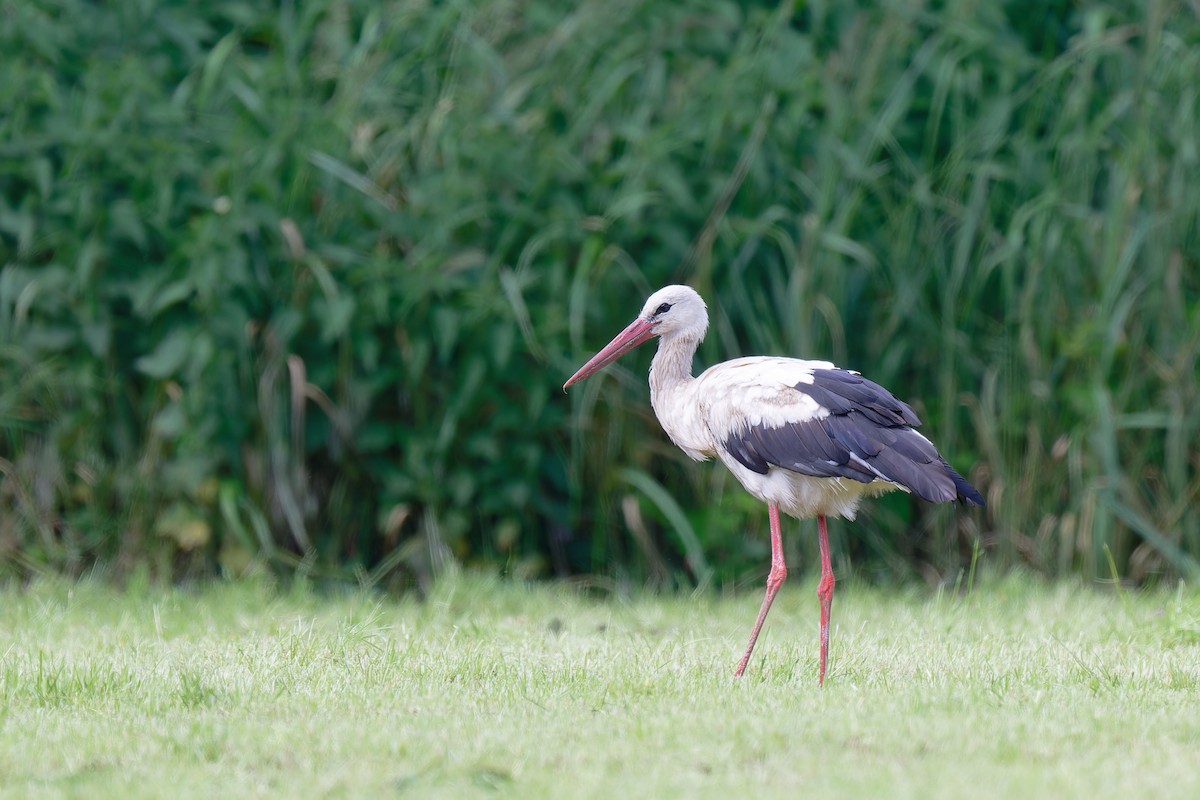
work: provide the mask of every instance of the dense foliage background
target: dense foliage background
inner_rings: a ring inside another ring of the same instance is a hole
[[[707,295],[714,322],[699,365],[754,352],[830,358],[880,381],[915,405],[941,449],[989,498],[987,511],[933,509],[896,495],[874,503],[857,523],[833,526],[840,571],[953,582],[977,558],[1054,573],[1131,577],[1197,574],[1200,555],[1200,191],[1200,7],[1180,0],[752,2],[315,0],[303,3],[14,0],[0,4],[0,556],[5,573],[147,567],[162,577],[287,567],[402,585],[453,563],[484,563],[517,575],[581,574],[659,584],[758,581],[766,567],[766,514],[720,467],[691,465],[656,428],[643,385],[650,349],[564,396],[562,380],[631,318],[653,287],[685,280]],[[790,535],[793,563],[809,565],[813,536]]]

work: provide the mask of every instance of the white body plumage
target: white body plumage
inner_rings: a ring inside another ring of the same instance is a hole
[[[823,419],[832,412],[794,386],[813,383],[813,371],[837,369],[831,362],[772,357],[745,357],[717,364],[696,377],[681,379],[673,369],[671,350],[661,345],[650,374],[651,403],[665,432],[678,447],[695,460],[720,459],[749,493],[765,503],[777,503],[782,511],[796,518],[811,518],[821,514],[853,520],[861,499],[904,487],[882,478],[866,483],[840,476],[816,477],[770,465],[765,475],[752,470],[733,456],[723,443],[732,437],[755,426],[773,429]]]

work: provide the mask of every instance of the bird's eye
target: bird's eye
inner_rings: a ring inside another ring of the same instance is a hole
[[[667,312],[672,307],[670,303],[662,303],[656,310],[655,314],[660,315]]]

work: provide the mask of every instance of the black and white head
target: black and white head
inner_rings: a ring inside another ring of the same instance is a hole
[[[705,302],[695,290],[685,285],[669,285],[656,291],[648,298],[643,307],[640,318],[650,323],[652,335],[665,337],[678,336],[703,340],[708,326],[708,316]]]
[[[690,287],[682,285],[670,285],[657,290],[646,301],[640,314],[606,346],[576,372],[564,385],[564,389],[594,373],[639,345],[656,336],[668,339],[684,338],[700,342],[707,331],[708,319],[706,305],[698,293]]]

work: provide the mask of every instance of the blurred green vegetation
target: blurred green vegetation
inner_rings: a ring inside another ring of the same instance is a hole
[[[142,569],[166,578],[268,567],[356,577],[364,583],[405,585],[462,562],[522,576],[583,574],[654,585],[758,582],[766,564],[765,512],[718,467],[692,465],[657,431],[643,385],[649,349],[564,397],[562,380],[634,314],[657,285],[686,280],[708,297],[714,323],[700,365],[751,352],[825,358],[864,372],[914,404],[942,451],[990,500],[986,512],[928,508],[897,495],[875,502],[853,526],[833,525],[839,568],[883,580],[956,581],[977,557],[1057,575],[1196,576],[1200,557],[1200,192],[1200,8],[1182,0],[1010,2],[623,2],[327,0],[299,3],[19,0],[0,6],[0,560],[6,573]],[[792,563],[807,565],[816,545],[789,523]]]

